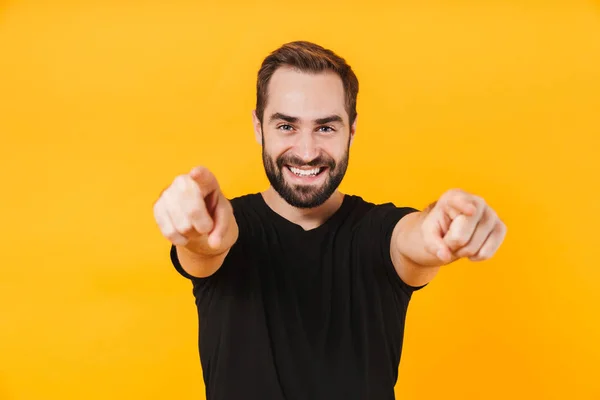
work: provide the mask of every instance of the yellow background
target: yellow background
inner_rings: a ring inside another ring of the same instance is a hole
[[[422,207],[453,186],[483,195],[509,226],[506,242],[494,260],[476,264],[461,261],[444,269],[429,287],[415,295],[409,311],[397,393],[400,399],[600,399],[600,279],[598,233],[600,222],[600,8],[598,3],[574,0],[438,1],[297,2],[119,1],[40,2],[0,1],[0,136],[1,205],[0,302],[0,399],[200,399],[204,392],[196,345],[197,325],[190,284],[172,269],[168,256],[169,245],[160,235],[152,217],[152,203],[174,177],[201,163],[213,169],[228,197],[263,190],[267,183],[251,126],[256,71],[265,55],[286,41],[308,39],[334,49],[352,64],[360,80],[358,135],[352,148],[350,167],[342,189],[370,200]]]

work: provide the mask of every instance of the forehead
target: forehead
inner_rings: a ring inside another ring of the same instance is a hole
[[[269,83],[267,101],[265,109],[265,115],[277,112],[303,119],[311,120],[330,115],[337,114],[347,120],[348,116],[345,107],[345,101],[343,84],[341,79],[334,71],[327,71],[316,73],[301,72],[290,67],[280,67],[273,75]]]

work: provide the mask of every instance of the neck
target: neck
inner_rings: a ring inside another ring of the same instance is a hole
[[[267,190],[261,193],[264,200],[271,209],[288,220],[300,226],[307,231],[318,227],[330,218],[339,208],[343,201],[344,195],[336,190],[322,205],[312,208],[303,209],[295,207],[286,202],[271,186]]]

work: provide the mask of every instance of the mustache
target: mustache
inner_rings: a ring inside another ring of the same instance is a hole
[[[334,160],[330,158],[326,158],[322,156],[319,156],[311,161],[307,162],[296,156],[291,155],[289,156],[282,156],[277,159],[276,163],[279,169],[283,168],[285,165],[298,166],[319,167],[326,166],[331,170],[335,169],[336,164]]]

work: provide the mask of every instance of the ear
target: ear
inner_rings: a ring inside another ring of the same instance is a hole
[[[358,115],[357,115],[351,127],[350,128],[350,145],[351,145],[354,139],[354,137],[356,133],[356,129],[357,125]]]
[[[256,114],[256,110],[253,110],[252,114],[255,138],[258,144],[262,146],[262,136],[261,123],[259,119]]]

